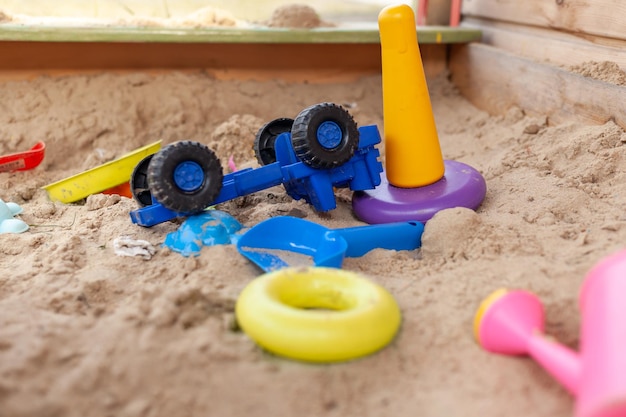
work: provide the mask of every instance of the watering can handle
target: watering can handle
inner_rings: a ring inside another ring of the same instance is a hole
[[[411,250],[421,247],[421,238],[424,230],[424,226],[421,222],[415,221],[409,222],[403,222],[354,227],[350,228],[336,229],[328,233],[338,233],[347,243],[346,257],[359,257],[372,250],[378,248],[397,250]]]

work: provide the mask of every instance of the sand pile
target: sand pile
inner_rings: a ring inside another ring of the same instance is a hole
[[[522,109],[510,109],[505,116],[493,117],[472,107],[444,78],[430,82],[431,95],[444,156],[476,167],[487,179],[488,195],[477,213],[456,209],[442,211],[427,224],[422,250],[397,252],[380,249],[344,262],[344,268],[358,272],[385,286],[397,299],[403,313],[402,331],[390,346],[371,357],[344,364],[314,366],[273,357],[260,349],[234,324],[233,307],[240,290],[261,273],[231,246],[205,247],[198,258],[185,258],[159,246],[177,223],[166,223],[147,229],[131,224],[128,213],[137,206],[131,199],[96,194],[80,204],[66,205],[50,202],[41,186],[79,172],[154,141],[197,140],[210,145],[225,162],[231,156],[240,166],[256,166],[251,148],[256,128],[275,117],[293,117],[307,105],[325,101],[348,104],[359,125],[382,124],[380,77],[363,78],[350,84],[218,81],[202,73],[134,74],[76,76],[3,83],[0,98],[0,154],[22,150],[42,139],[48,145],[45,161],[34,172],[0,173],[0,198],[23,205],[22,219],[32,226],[26,234],[0,235],[0,416],[250,416],[418,416],[570,416],[573,402],[563,389],[532,361],[493,356],[481,351],[472,338],[472,319],[479,302],[493,290],[502,286],[534,290],[546,304],[548,332],[574,349],[578,343],[577,292],[587,270],[601,258],[623,247],[626,237],[626,133],[612,122],[599,126],[568,124],[549,126],[544,118],[528,118]],[[339,208],[324,215],[289,197],[277,187],[219,206],[248,226],[274,215],[293,213],[332,228],[359,225],[351,212],[349,192],[338,192]],[[116,256],[113,242],[122,236],[149,241],[157,250],[151,259]]]

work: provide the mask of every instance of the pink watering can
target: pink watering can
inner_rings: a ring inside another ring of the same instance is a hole
[[[474,326],[475,336],[482,347],[490,352],[508,355],[529,355],[576,397],[575,417],[626,417],[626,249],[601,261],[587,275],[580,294],[579,303],[581,314],[580,353],[575,352],[543,334],[544,314],[542,304],[534,294],[524,291],[509,291],[502,289],[493,293],[482,302],[475,317]]]

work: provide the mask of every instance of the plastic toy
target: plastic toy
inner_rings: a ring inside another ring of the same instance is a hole
[[[385,171],[381,185],[374,189],[355,193],[353,199],[353,207],[356,215],[362,220],[369,223],[384,223],[415,220],[426,222],[437,212],[445,208],[464,207],[475,209],[480,205],[486,195],[486,185],[483,177],[473,168],[460,162],[443,160],[419,49],[413,10],[407,5],[384,7],[379,16],[382,57],[383,103],[385,126],[384,136],[386,155]]]
[[[286,267],[295,260],[291,253],[301,254],[311,258],[315,266],[335,267],[340,268],[345,257],[359,257],[376,248],[399,250],[411,250],[420,247],[424,226],[418,222],[408,222],[337,229],[329,229],[319,224],[295,217],[281,216],[268,219],[254,226],[241,235],[237,242],[239,252],[267,272]],[[282,252],[287,250],[288,257]]]
[[[19,219],[13,217],[23,212],[23,209],[18,204],[10,202],[6,203],[0,199],[0,234],[9,233],[21,233],[27,231],[29,228],[28,224]]]
[[[132,222],[142,226],[151,226],[175,218],[197,213],[210,206],[281,184],[293,199],[303,199],[314,206],[317,211],[328,211],[336,207],[333,187],[348,187],[352,190],[372,189],[379,184],[382,165],[378,160],[379,152],[375,147],[381,140],[376,126],[367,126],[358,128],[351,115],[339,105],[323,102],[305,109],[294,119],[278,119],[263,126],[256,137],[254,146],[257,157],[262,166],[255,169],[250,168],[223,175],[221,164],[215,153],[203,144],[189,141],[176,142],[164,148],[148,161],[144,160],[136,168],[131,178],[131,187],[134,197],[142,207],[130,213]]]
[[[0,172],[24,171],[32,169],[38,166],[44,158],[45,150],[45,143],[40,141],[33,146],[30,150],[23,152],[0,156]]]
[[[286,268],[262,276],[249,283],[241,293],[236,304],[236,318],[243,331],[259,345],[272,353],[294,359],[313,362],[330,362],[345,361],[371,354],[386,346],[395,336],[401,323],[401,313],[394,298],[382,287],[352,272],[331,268]]]
[[[184,221],[177,231],[169,233],[166,237],[164,245],[174,251],[180,253],[184,256],[199,255],[203,246],[211,246],[221,244],[234,244],[239,236],[235,234],[242,229],[242,225],[233,217],[229,214],[225,212],[217,210],[208,210],[199,214],[191,216]]]
[[[47,192],[51,200],[66,203],[70,203],[78,201],[87,197],[90,195],[102,192],[129,182],[133,170],[137,164],[149,155],[155,154],[161,147],[161,140],[152,144],[142,147],[115,160],[81,173],[43,187]]]
[[[529,355],[540,364],[572,394],[576,397],[575,416],[580,417],[611,417],[626,416],[626,322],[624,318],[624,307],[626,303],[626,250],[605,258],[588,273],[579,297],[579,304],[582,315],[580,341],[580,353],[576,353],[543,334],[544,324],[544,312],[540,301],[534,294],[523,291],[498,290],[483,301],[476,315],[474,325],[475,336],[483,348],[491,352],[509,355]]]
[[[133,197],[130,187],[130,183],[129,182],[125,182],[125,183],[112,187],[101,192],[103,194],[111,195],[115,194],[126,197],[131,198]]]
[[[386,163],[385,170],[389,183],[401,188],[413,188],[431,184],[441,179],[444,174],[444,163],[440,146],[418,43],[413,11],[408,5],[385,7],[379,15],[379,27],[381,42],[383,85],[383,106],[385,126],[384,133]]]

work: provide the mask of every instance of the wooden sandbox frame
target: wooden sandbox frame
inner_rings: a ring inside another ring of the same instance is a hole
[[[600,124],[611,120],[626,129],[626,87],[584,77],[569,71],[567,67],[589,61],[613,61],[626,71],[626,4],[617,0],[582,0],[528,1],[473,0],[463,2],[461,26],[457,28],[426,26],[417,28],[426,76],[431,77],[449,70],[453,82],[474,105],[493,114],[500,114],[515,105],[530,114],[545,115],[549,123],[577,120],[587,123]],[[306,80],[310,82],[349,81],[359,76],[380,73],[380,46],[376,23],[354,29],[325,28],[311,30],[249,29],[99,28],[65,28],[43,27],[32,28],[4,23],[0,29],[0,77],[4,79],[27,78],[42,74],[57,74],[90,71],[156,70],[204,70],[221,79],[265,79]]]
[[[0,29],[0,51],[7,59],[0,61],[0,72],[9,77],[84,71],[151,70],[205,70],[220,78],[252,78],[257,79],[278,78],[316,82],[354,79],[355,76],[380,73],[381,66],[379,37],[376,23],[370,23],[356,29],[257,29],[210,28],[190,29],[160,28],[85,28],[25,27],[21,25],[3,25]],[[481,30],[470,28],[429,27],[420,27],[419,34],[425,69],[428,75],[435,75],[446,69],[448,45],[454,43],[464,43],[480,40]]]
[[[529,113],[547,116],[549,122],[557,123],[573,119],[592,124],[601,124],[613,119],[621,128],[626,128],[626,87],[587,78],[569,71],[568,67],[591,61],[613,61],[626,72],[626,3],[619,0],[556,0],[552,1],[530,0],[525,1],[471,0],[463,3],[463,27],[480,29],[483,34],[481,42],[460,46],[453,45],[450,49],[450,69],[453,81],[467,98],[480,108],[496,114],[515,105]]]

